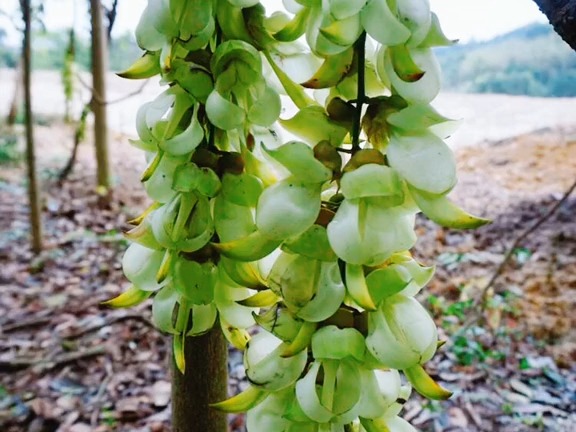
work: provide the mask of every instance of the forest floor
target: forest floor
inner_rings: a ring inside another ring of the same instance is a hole
[[[498,431],[503,432],[537,431],[568,432],[576,430],[576,235],[576,193],[563,203],[558,211],[514,250],[513,257],[488,293],[488,305],[482,323],[469,322],[477,311],[471,307],[516,238],[560,199],[576,175],[576,137],[573,130],[555,128],[456,150],[461,179],[452,196],[466,208],[494,222],[471,233],[442,229],[420,217],[418,224],[420,239],[413,252],[424,263],[437,265],[437,275],[420,299],[435,315],[443,337],[449,341],[426,367],[445,386],[456,391],[451,401],[430,403],[414,396],[402,415],[421,431],[448,432]],[[36,257],[30,251],[23,164],[19,162],[0,166],[0,377],[0,430],[4,432],[169,431],[170,387],[167,371],[168,338],[151,328],[149,303],[131,310],[110,310],[99,303],[120,293],[127,285],[121,271],[121,257],[127,245],[122,235],[128,221],[147,205],[138,178],[145,165],[138,152],[129,147],[126,136],[115,134],[111,152],[115,186],[113,205],[100,210],[94,188],[94,168],[90,144],[83,144],[73,174],[61,185],[55,180],[68,155],[72,133],[70,126],[50,122],[36,127],[39,167],[43,195],[44,252]],[[245,385],[240,353],[230,350],[230,393]],[[243,418],[230,417],[233,432],[243,431]],[[457,332],[463,322],[470,323],[468,331]]]

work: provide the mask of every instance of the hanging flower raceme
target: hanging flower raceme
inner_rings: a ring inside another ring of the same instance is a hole
[[[248,412],[248,431],[348,431],[414,431],[399,415],[412,389],[432,399],[445,399],[452,394],[435,383],[423,368],[440,346],[435,323],[416,297],[432,277],[435,269],[418,263],[408,251],[416,244],[415,217],[419,211],[443,226],[471,229],[488,222],[464,212],[446,197],[456,183],[456,162],[444,139],[452,132],[455,122],[442,116],[430,104],[440,91],[440,72],[431,48],[450,44],[426,0],[284,0],[286,11],[268,14],[258,0],[150,0],[137,28],[137,40],[145,54],[121,76],[137,79],[160,75],[165,91],[138,110],[136,147],[144,151],[149,164],[141,179],[152,203],[126,235],[131,242],[121,265],[132,287],[107,303],[118,308],[132,306],[152,298],[153,321],[160,330],[173,335],[176,364],[184,372],[183,340],[219,326],[230,343],[244,351],[244,364],[250,385],[245,392],[213,405],[228,412]],[[297,110],[289,116],[283,115],[282,104],[289,98]],[[258,324],[261,331],[251,338],[248,328]],[[299,139],[283,139],[283,131]]]

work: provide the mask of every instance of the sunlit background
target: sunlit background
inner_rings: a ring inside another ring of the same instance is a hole
[[[449,341],[426,367],[444,386],[457,391],[447,402],[425,401],[414,394],[402,414],[422,432],[470,432],[484,429],[500,432],[576,432],[576,313],[576,198],[563,199],[576,174],[576,54],[553,30],[533,0],[430,0],[447,36],[461,41],[458,45],[434,50],[442,67],[443,87],[433,104],[442,114],[460,121],[458,130],[447,140],[458,162],[459,183],[449,196],[473,214],[492,219],[493,223],[471,232],[442,228],[423,217],[418,217],[418,242],[411,252],[425,265],[436,265],[436,275],[419,297],[439,325],[441,339]],[[57,180],[70,159],[82,109],[91,100],[89,0],[43,0],[44,11],[35,23],[33,41],[32,101],[46,251],[35,257],[30,251],[22,98],[17,86],[22,23],[18,0],[0,0],[0,292],[0,432],[51,431],[50,422],[63,432],[166,432],[170,429],[170,385],[166,365],[170,349],[165,336],[148,328],[149,303],[126,313],[140,315],[144,320],[123,319],[120,312],[101,305],[129,285],[121,270],[127,222],[149,205],[140,178],[146,164],[142,152],[131,146],[138,108],[162,91],[158,78],[137,81],[118,78],[114,73],[125,68],[141,55],[132,34],[147,0],[119,0],[109,53],[110,70],[106,77],[110,159],[114,203],[103,211],[97,204],[92,118],[91,114],[69,178]],[[107,354],[38,373],[35,367],[2,373],[12,360],[50,359],[88,346],[97,347]],[[70,26],[76,30],[76,53],[71,81],[73,89],[71,120],[65,122],[64,61]],[[236,392],[246,384],[241,353],[230,351],[230,392]],[[488,285],[485,322],[469,322],[478,311],[472,303]],[[557,211],[528,235],[524,232],[557,204]],[[242,416],[231,418],[231,431],[244,432]],[[282,4],[280,0],[261,0],[271,12]],[[9,111],[15,113],[13,129],[3,125]],[[489,282],[504,260],[501,274]],[[70,333],[84,335],[69,340]],[[101,0],[108,7],[113,0]]]
[[[457,38],[462,41],[477,40],[485,40],[513,29],[534,22],[546,22],[545,17],[532,0],[431,0],[432,8],[440,17],[446,32],[450,37]],[[76,15],[78,28],[88,32],[88,2],[80,0],[46,0],[44,21],[48,30],[55,30],[70,27]],[[120,0],[115,35],[133,30],[140,14],[146,4],[146,0]],[[13,16],[18,16],[18,0],[2,0],[2,7]],[[275,10],[281,4],[281,0],[266,0],[262,2],[271,10]],[[18,38],[14,31],[10,31],[10,41],[17,44]],[[7,17],[0,17],[0,28],[5,27]]]

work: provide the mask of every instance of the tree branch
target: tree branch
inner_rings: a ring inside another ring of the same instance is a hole
[[[529,235],[536,231],[540,226],[553,216],[560,207],[565,203],[576,188],[576,179],[573,184],[569,187],[560,200],[555,203],[549,210],[518,236],[511,246],[509,248],[503,259],[489,281],[483,289],[480,296],[476,299],[474,307],[480,306],[484,311],[486,296],[489,290],[494,284],[512,257],[515,251]]]
[[[572,49],[576,51],[576,0],[533,0],[547,17],[549,21],[555,30]]]
[[[53,359],[39,358],[16,358],[5,360],[0,360],[0,372],[13,372],[35,366],[39,367],[43,370],[48,370],[80,360],[105,354],[106,352],[105,347],[101,346],[95,346],[76,352],[64,353]]]

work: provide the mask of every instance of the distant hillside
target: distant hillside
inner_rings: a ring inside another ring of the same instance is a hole
[[[485,42],[476,42],[437,49],[436,53],[443,68],[443,76],[445,88],[454,91],[480,93],[502,93],[507,94],[551,97],[576,96],[576,54],[553,30],[551,26],[544,24],[532,24]]]

